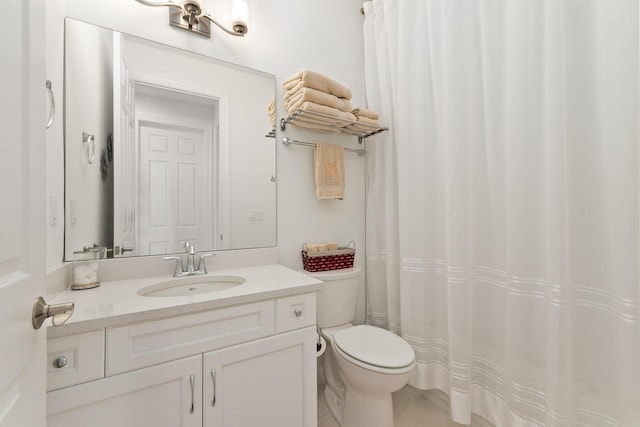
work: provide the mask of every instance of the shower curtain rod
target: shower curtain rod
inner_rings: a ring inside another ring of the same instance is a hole
[[[316,147],[315,143],[300,141],[284,137],[283,136],[282,140],[282,144],[285,146],[289,146],[290,144],[306,146],[315,148]],[[348,148],[344,148],[344,151],[348,152],[352,152],[356,153],[361,157],[365,156],[366,152],[365,150],[354,149]]]

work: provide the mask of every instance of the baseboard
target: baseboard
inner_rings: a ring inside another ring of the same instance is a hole
[[[436,389],[428,390],[420,390],[414,388],[418,393],[435,405],[443,411],[450,414],[450,399],[448,395],[441,391]],[[495,427],[493,424],[484,418],[476,414],[472,414],[470,427]]]

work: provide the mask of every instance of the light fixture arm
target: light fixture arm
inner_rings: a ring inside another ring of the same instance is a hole
[[[160,1],[140,0],[135,0],[138,2],[145,5],[150,6],[172,6],[177,7],[183,10],[183,6],[181,2],[169,0],[170,1]]]
[[[134,0],[139,3],[149,6],[169,6],[169,21],[170,25],[190,31],[206,37],[210,37],[210,23],[212,23],[228,34],[237,37],[243,37],[248,31],[248,17],[246,0],[234,0],[232,29],[228,29],[216,20],[211,14],[204,11],[202,7],[201,0]]]
[[[225,27],[214,19],[209,13],[203,13],[200,18],[206,18],[221,29],[227,33],[233,36],[242,37],[246,34],[247,30],[246,25],[242,24],[238,24],[234,23],[234,30],[230,30]]]

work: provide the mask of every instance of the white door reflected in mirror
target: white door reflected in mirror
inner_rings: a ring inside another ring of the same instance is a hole
[[[275,76],[66,18],[65,23],[65,186],[67,204],[65,223],[65,260],[72,260],[73,252],[92,245],[128,248],[114,256],[178,254],[184,242],[190,241],[203,251],[276,246],[276,235],[275,166],[275,138],[265,138],[271,130],[267,108],[275,92]],[[95,135],[95,163],[86,162],[86,151],[76,137],[84,132]]]

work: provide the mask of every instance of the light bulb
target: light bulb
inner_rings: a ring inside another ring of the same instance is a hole
[[[232,7],[232,24],[234,32],[241,34],[245,34],[248,32],[249,8],[248,4],[246,0],[233,0]]]

